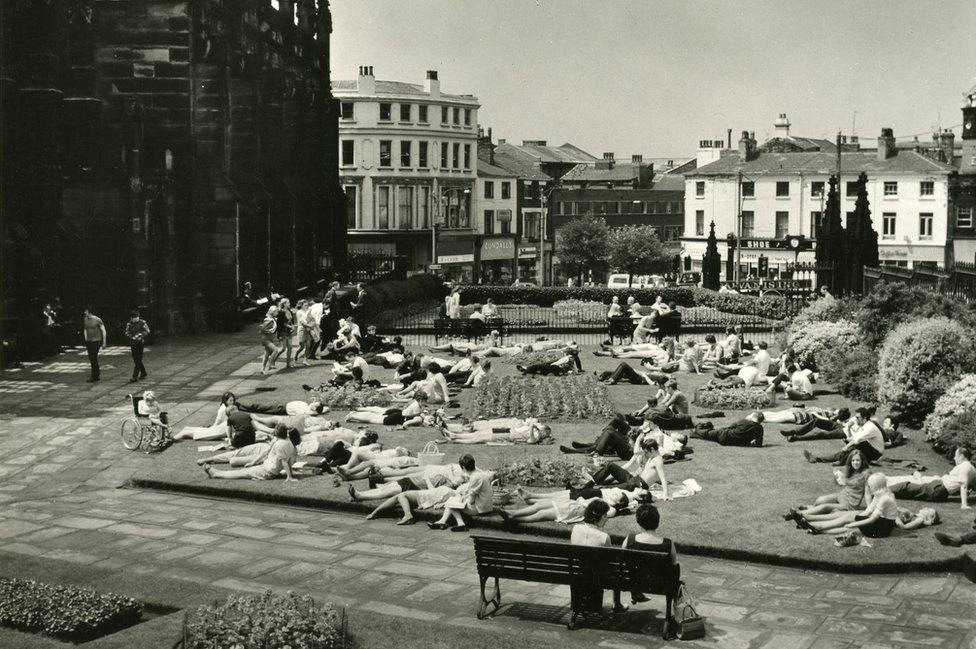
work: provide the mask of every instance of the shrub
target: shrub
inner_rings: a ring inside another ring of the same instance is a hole
[[[936,445],[936,440],[930,440],[935,448],[949,457],[953,454],[956,447],[966,448],[972,453],[976,454],[976,411],[968,410],[954,415],[947,419],[942,426],[942,432]]]
[[[965,374],[955,383],[935,402],[933,411],[926,417],[923,428],[927,439],[936,451],[947,454],[962,442],[959,438],[960,423],[976,416],[976,374]],[[971,434],[967,439],[971,445],[976,439]],[[970,431],[976,434],[976,425]]]
[[[448,291],[441,279],[429,274],[418,274],[404,280],[382,282],[367,286],[364,304],[360,309],[360,315],[370,317],[382,311],[406,306],[420,301],[429,301],[433,298],[442,300]],[[353,293],[351,297],[356,298]]]
[[[819,298],[799,312],[792,320],[790,329],[800,329],[810,324],[822,322],[854,321],[861,303],[856,299],[847,297],[839,299],[832,297]]]
[[[857,322],[865,333],[868,344],[876,348],[884,342],[887,335],[900,323],[923,318],[941,316],[958,321],[970,327],[976,326],[976,308],[962,301],[947,297],[927,288],[896,282],[880,282],[862,301],[857,316]]]
[[[29,580],[0,578],[0,625],[34,633],[42,633],[65,641],[82,642],[133,625],[141,619],[142,605],[133,599],[113,594],[101,594],[93,590],[71,586],[49,585]]]
[[[799,328],[791,327],[787,343],[794,351],[796,361],[804,368],[819,369],[822,358],[826,353],[835,350],[850,350],[860,342],[861,334],[856,324],[850,321],[839,321],[837,322],[813,322]]]
[[[496,360],[502,364],[527,366],[542,363],[550,363],[557,360],[563,356],[562,350],[547,350],[543,351],[520,352],[513,355],[500,357]]]
[[[879,356],[878,398],[883,404],[901,412],[907,423],[918,424],[933,410],[936,400],[965,373],[976,370],[976,345],[963,325],[945,318],[929,318],[901,324],[894,329],[885,340]]]
[[[515,462],[504,466],[495,472],[495,476],[501,485],[517,485],[541,487],[557,487],[561,489],[568,483],[574,484],[588,481],[589,477],[582,464],[564,459],[533,459],[535,460]]]
[[[232,596],[219,605],[199,607],[187,622],[187,649],[203,649],[213,647],[287,647],[313,649],[335,649],[344,645],[344,614],[328,603],[319,607],[311,597],[288,592],[280,595],[267,590],[262,595]]]
[[[791,309],[789,304],[782,296],[776,295],[765,296],[759,298],[752,296],[735,293],[722,293],[699,287],[692,287],[695,305],[712,307],[726,313],[750,315],[760,314],[765,317],[779,320],[787,318],[791,315]]]
[[[392,401],[392,393],[367,386],[356,387],[351,381],[341,386],[337,387],[324,384],[313,391],[314,398],[324,405],[335,410],[350,410],[364,406],[388,406]]]
[[[824,379],[845,397],[859,401],[872,402],[877,401],[878,363],[878,351],[862,343],[850,348],[829,350],[818,359],[818,364]]]
[[[513,377],[489,376],[476,387],[474,405],[471,417],[475,419],[487,419],[499,417],[517,417],[532,416],[544,420],[558,420],[569,421],[583,419],[611,417],[614,413],[606,386],[598,382],[592,374],[557,377]]]
[[[712,388],[703,387],[696,392],[695,401],[696,405],[705,408],[718,408],[734,410],[752,410],[765,408],[774,405],[775,397],[764,389],[760,387],[725,387],[717,386]]]

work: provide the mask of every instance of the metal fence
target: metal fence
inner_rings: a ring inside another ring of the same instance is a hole
[[[947,269],[925,266],[908,269],[895,266],[883,265],[878,268],[864,268],[864,291],[869,293],[880,281],[900,282],[915,286],[920,286],[947,296],[967,301],[976,301],[976,265],[967,263],[957,263]]]

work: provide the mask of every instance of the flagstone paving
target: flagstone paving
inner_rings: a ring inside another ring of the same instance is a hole
[[[429,532],[423,525],[407,528],[338,513],[119,488],[154,456],[124,450],[119,439],[119,423],[129,410],[129,365],[123,353],[111,354],[101,382],[89,385],[75,368],[85,360],[77,351],[48,362],[0,375],[0,563],[27,557],[73,566],[183,582],[200,588],[247,592],[286,588],[311,592],[363,613],[406,617],[432,625],[443,635],[453,627],[511,631],[522,635],[613,648],[660,646],[790,649],[921,647],[976,649],[976,586],[957,574],[845,575],[682,556],[682,573],[708,621],[708,635],[701,641],[663,643],[656,634],[637,636],[646,618],[639,611],[658,611],[662,602],[652,601],[595,629],[570,632],[564,628],[569,590],[545,584],[503,583],[505,608],[489,622],[475,620],[478,591],[472,548],[467,535]],[[145,359],[151,376],[137,388],[164,388],[171,419],[176,422],[213,403],[213,396],[228,388],[242,394],[264,384],[251,335],[190,337],[152,346]]]

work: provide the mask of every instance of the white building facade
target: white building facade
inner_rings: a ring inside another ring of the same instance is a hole
[[[750,136],[744,133],[738,150],[726,150],[718,159],[685,176],[685,217],[683,247],[692,269],[700,270],[710,226],[714,221],[724,279],[725,275],[729,233],[742,238],[739,275],[743,279],[758,270],[760,257],[764,256],[773,275],[780,274],[790,262],[814,262],[816,231],[827,199],[828,179],[837,169],[837,152],[766,152],[758,150]],[[867,173],[867,189],[873,225],[879,236],[879,255],[882,263],[910,267],[921,264],[943,266],[946,258],[948,214],[948,178],[953,168],[915,151],[898,150],[887,128],[876,150],[853,150],[840,153],[842,220],[855,209],[857,177],[862,172]],[[803,243],[791,248],[790,239]]]
[[[477,172],[477,140],[478,100],[474,96],[441,93],[437,71],[428,71],[424,84],[376,80],[371,66],[362,66],[355,81],[333,81],[333,93],[340,105],[339,136],[340,177],[347,199],[348,248],[351,254],[361,251],[376,255],[402,256],[408,259],[408,270],[420,270],[435,262],[431,249],[437,245],[436,257],[467,260],[473,253],[475,226],[472,203]],[[431,231],[435,222],[442,223],[436,235]]]

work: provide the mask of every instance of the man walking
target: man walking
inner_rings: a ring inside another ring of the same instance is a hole
[[[101,348],[106,342],[107,338],[105,326],[102,320],[98,317],[92,314],[89,309],[84,309],[83,333],[86,347],[91,368],[91,373],[90,377],[86,382],[95,382],[100,380],[100,372],[98,360],[98,355]]]
[[[130,382],[135,382],[148,376],[143,362],[144,347],[146,338],[150,334],[150,330],[146,322],[140,318],[140,314],[138,310],[132,310],[125,332],[129,341],[131,353],[134,364],[133,374]]]

